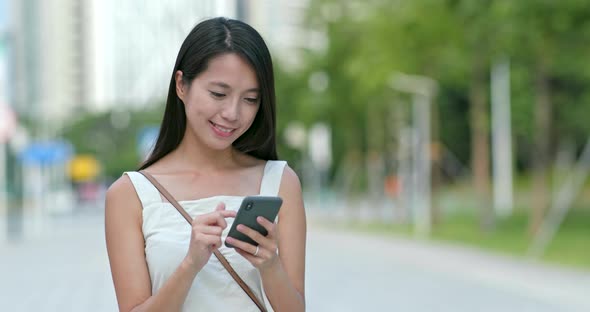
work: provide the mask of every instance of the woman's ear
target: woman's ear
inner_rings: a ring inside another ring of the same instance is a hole
[[[175,76],[176,92],[178,97],[184,102],[185,95],[186,89],[187,89],[183,80],[183,75],[182,71],[178,70],[175,72]]]

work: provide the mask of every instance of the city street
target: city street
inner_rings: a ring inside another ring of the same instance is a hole
[[[590,311],[590,273],[565,270],[451,246],[364,235],[328,229],[310,221],[308,240],[306,291],[308,311],[536,311]],[[103,235],[103,221],[100,213],[94,212],[76,216],[47,218],[43,228],[44,235],[18,239],[11,235],[11,240],[0,243],[0,304],[2,311],[116,311],[117,307],[111,280]]]
[[[590,311],[590,273],[573,272],[484,253],[463,248],[404,240],[334,231],[330,232],[323,228],[312,225],[309,236],[307,281],[306,288],[309,311],[505,311]]]
[[[590,63],[585,61],[590,49],[590,1],[481,1],[177,0],[173,1],[113,0],[87,1],[0,0],[0,312],[84,312],[119,311],[105,243],[104,206],[107,191],[128,170],[146,169],[181,202],[190,202],[194,214],[213,201],[247,194],[280,195],[284,200],[280,226],[284,231],[303,197],[307,219],[305,270],[306,312],[384,311],[443,312],[590,312],[590,122]],[[140,175],[130,175],[134,190],[111,190],[115,204],[141,200],[146,218],[144,230],[154,288],[127,267],[116,276],[145,284],[145,297],[158,293],[178,264],[179,234],[165,231],[176,224],[158,206],[162,196]],[[234,281],[213,283],[201,269],[191,285],[198,305],[210,299],[218,310],[245,295]],[[293,260],[288,244],[296,241],[291,233],[282,233],[281,256]],[[208,266],[214,274],[231,278],[223,267]],[[288,285],[265,280],[267,292]],[[273,304],[290,302],[282,292],[273,296]],[[222,299],[209,294],[219,287],[224,290]],[[137,256],[143,261],[143,242],[139,239]],[[119,293],[135,295],[128,286]]]

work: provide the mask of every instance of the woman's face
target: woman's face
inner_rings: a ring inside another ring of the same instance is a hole
[[[198,141],[213,149],[219,150],[226,149],[250,127],[256,115],[260,105],[260,96],[259,87],[255,71],[247,62],[235,53],[227,53],[214,57],[209,61],[207,69],[196,77],[190,85],[185,85],[181,82],[182,72],[177,70],[176,77],[176,90],[179,97],[184,102],[187,119],[187,126]]]

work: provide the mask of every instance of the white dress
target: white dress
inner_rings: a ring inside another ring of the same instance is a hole
[[[178,267],[187,254],[191,232],[191,227],[176,209],[170,203],[162,201],[160,193],[144,176],[137,172],[126,172],[133,184],[143,207],[143,225],[142,229],[145,242],[145,254],[152,285],[152,294],[156,294]],[[213,254],[208,262],[196,276],[185,300],[182,311],[260,311],[257,307],[216,258]],[[273,311],[264,291],[259,271],[232,248],[227,248],[223,245],[219,250],[227,259],[238,274],[249,286],[256,295],[265,304],[267,311]],[[225,202],[227,210],[237,211],[244,196],[229,196],[221,195],[196,200],[178,201],[192,218],[213,211],[219,202]],[[267,161],[261,183],[260,195],[274,196],[278,195],[282,175],[286,162],[282,161]],[[233,218],[227,218],[228,225],[222,235],[223,242],[233,222]]]

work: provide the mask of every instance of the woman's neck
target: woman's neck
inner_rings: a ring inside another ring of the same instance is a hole
[[[172,167],[182,168],[183,171],[216,171],[235,166],[238,154],[236,150],[231,146],[223,150],[214,150],[202,144],[189,135],[185,134],[184,138],[176,149],[169,154],[170,159],[174,164]]]

